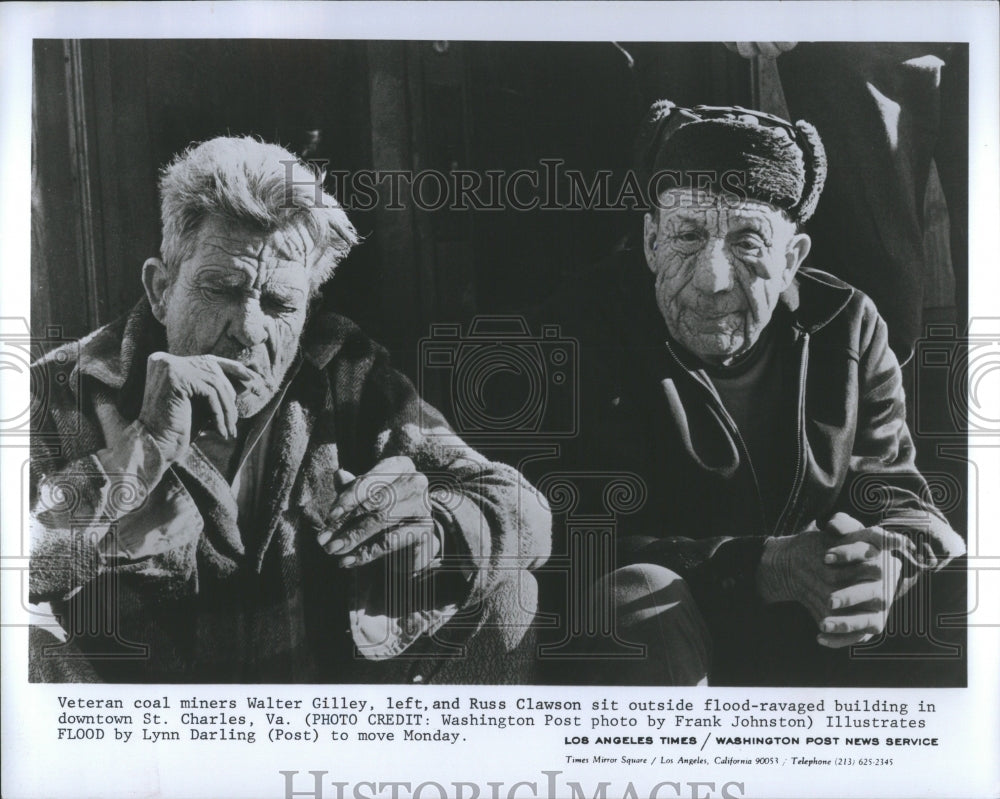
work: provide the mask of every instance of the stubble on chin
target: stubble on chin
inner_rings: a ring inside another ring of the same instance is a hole
[[[736,357],[747,349],[747,342],[749,334],[746,317],[738,314],[726,317],[715,324],[706,325],[696,314],[680,312],[676,317],[675,325],[667,325],[673,337],[692,354],[707,361],[725,360]]]
[[[256,374],[252,383],[237,394],[236,401],[236,408],[239,417],[245,419],[253,416],[260,412],[277,393],[280,384]]]

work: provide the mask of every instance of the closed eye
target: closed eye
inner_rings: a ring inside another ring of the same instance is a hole
[[[682,230],[669,234],[669,241],[672,248],[683,255],[691,255],[699,251],[704,245],[706,238],[705,232],[695,229]]]
[[[755,234],[743,234],[736,238],[732,243],[732,247],[740,257],[747,257],[752,258],[761,257],[769,244],[762,238]]]
[[[280,297],[272,295],[265,295],[261,300],[262,309],[267,313],[279,315],[284,315],[296,313],[300,308],[292,299]]]
[[[221,302],[232,297],[234,294],[238,293],[239,289],[235,287],[220,285],[213,285],[203,285],[200,289],[201,293],[206,300],[210,302]]]
[[[675,239],[682,242],[700,242],[703,236],[697,231],[685,231],[674,235]]]

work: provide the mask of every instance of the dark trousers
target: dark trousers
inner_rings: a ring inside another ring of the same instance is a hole
[[[702,685],[708,677],[712,643],[711,635],[684,580],[667,568],[653,564],[641,563],[616,569],[593,583],[583,595],[570,596],[558,613],[551,616],[562,623],[541,633],[538,677],[542,683],[586,685]]]
[[[880,687],[958,687],[966,685],[966,558],[957,559],[944,570],[922,577],[907,594],[894,600],[884,632],[865,644],[833,650],[816,643],[817,625],[801,605],[790,603],[753,608],[736,624],[726,624],[727,636],[716,638],[716,653],[709,681],[718,685]]]
[[[795,687],[958,687],[966,685],[965,617],[967,608],[965,558],[960,558],[943,571],[925,577],[894,603],[884,632],[865,644],[833,650],[816,643],[817,626],[802,606],[791,602],[767,606],[748,602],[737,618],[715,619],[703,617],[683,579],[664,567],[642,563],[615,570],[595,583],[577,614],[570,609],[557,635],[549,634],[541,648],[540,681],[556,684],[622,685],[693,685],[707,682],[711,685]]]

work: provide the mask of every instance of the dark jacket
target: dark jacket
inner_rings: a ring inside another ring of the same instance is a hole
[[[666,566],[686,578],[703,611],[718,631],[760,603],[755,592],[756,569],[766,537],[792,535],[843,510],[868,525],[880,524],[907,535],[901,591],[906,591],[921,571],[937,569],[966,550],[963,541],[931,502],[927,485],[915,467],[913,445],[905,420],[905,399],[899,365],[888,345],[886,326],[868,297],[827,273],[803,268],[773,315],[771,333],[791,379],[785,404],[793,418],[787,440],[776,441],[773,456],[787,466],[787,499],[780,511],[766,512],[746,450],[705,371],[683,363],[655,303],[652,275],[640,253],[624,250],[549,304],[541,314],[544,322],[560,324],[562,334],[579,340],[579,435],[562,445],[561,460],[587,483],[595,484],[594,475],[633,475],[645,497],[616,517],[617,566],[646,561]],[[565,517],[557,519],[554,558],[567,552]],[[606,498],[581,496],[577,506],[591,512]]]
[[[166,348],[163,331],[144,300],[126,317],[48,355],[32,366],[31,533],[31,601],[51,603],[76,645],[91,653],[104,678],[120,681],[331,682],[429,679],[441,663],[427,656],[430,636],[467,638],[491,611],[493,675],[481,672],[482,662],[448,670],[453,681],[506,681],[502,655],[519,644],[532,620],[535,580],[524,570],[541,564],[548,554],[550,517],[545,503],[513,468],[487,460],[462,442],[435,410],[421,400],[410,381],[390,366],[386,352],[344,317],[316,313],[303,336],[301,359],[276,412],[258,516],[237,525],[237,507],[228,483],[194,444],[155,486],[146,486],[131,473],[106,474],[95,454],[130,427],[141,409],[147,355]],[[338,494],[333,477],[339,467],[360,476],[391,455],[408,455],[431,482],[432,515],[445,531],[452,550],[425,583],[386,571],[384,560],[356,570],[340,570],[315,540]],[[99,542],[124,523],[177,531],[177,547],[160,555],[121,565],[104,559]],[[394,666],[405,651],[423,656]],[[514,601],[501,600],[509,583]]]

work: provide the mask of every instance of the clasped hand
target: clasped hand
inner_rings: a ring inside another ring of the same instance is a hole
[[[826,647],[837,648],[867,641],[884,629],[900,576],[901,563],[892,551],[905,548],[905,537],[877,526],[867,527],[846,513],[838,513],[821,529],[814,526],[796,535],[767,540],[758,576],[758,589],[766,602],[797,601],[807,609],[819,627],[818,642]]]

